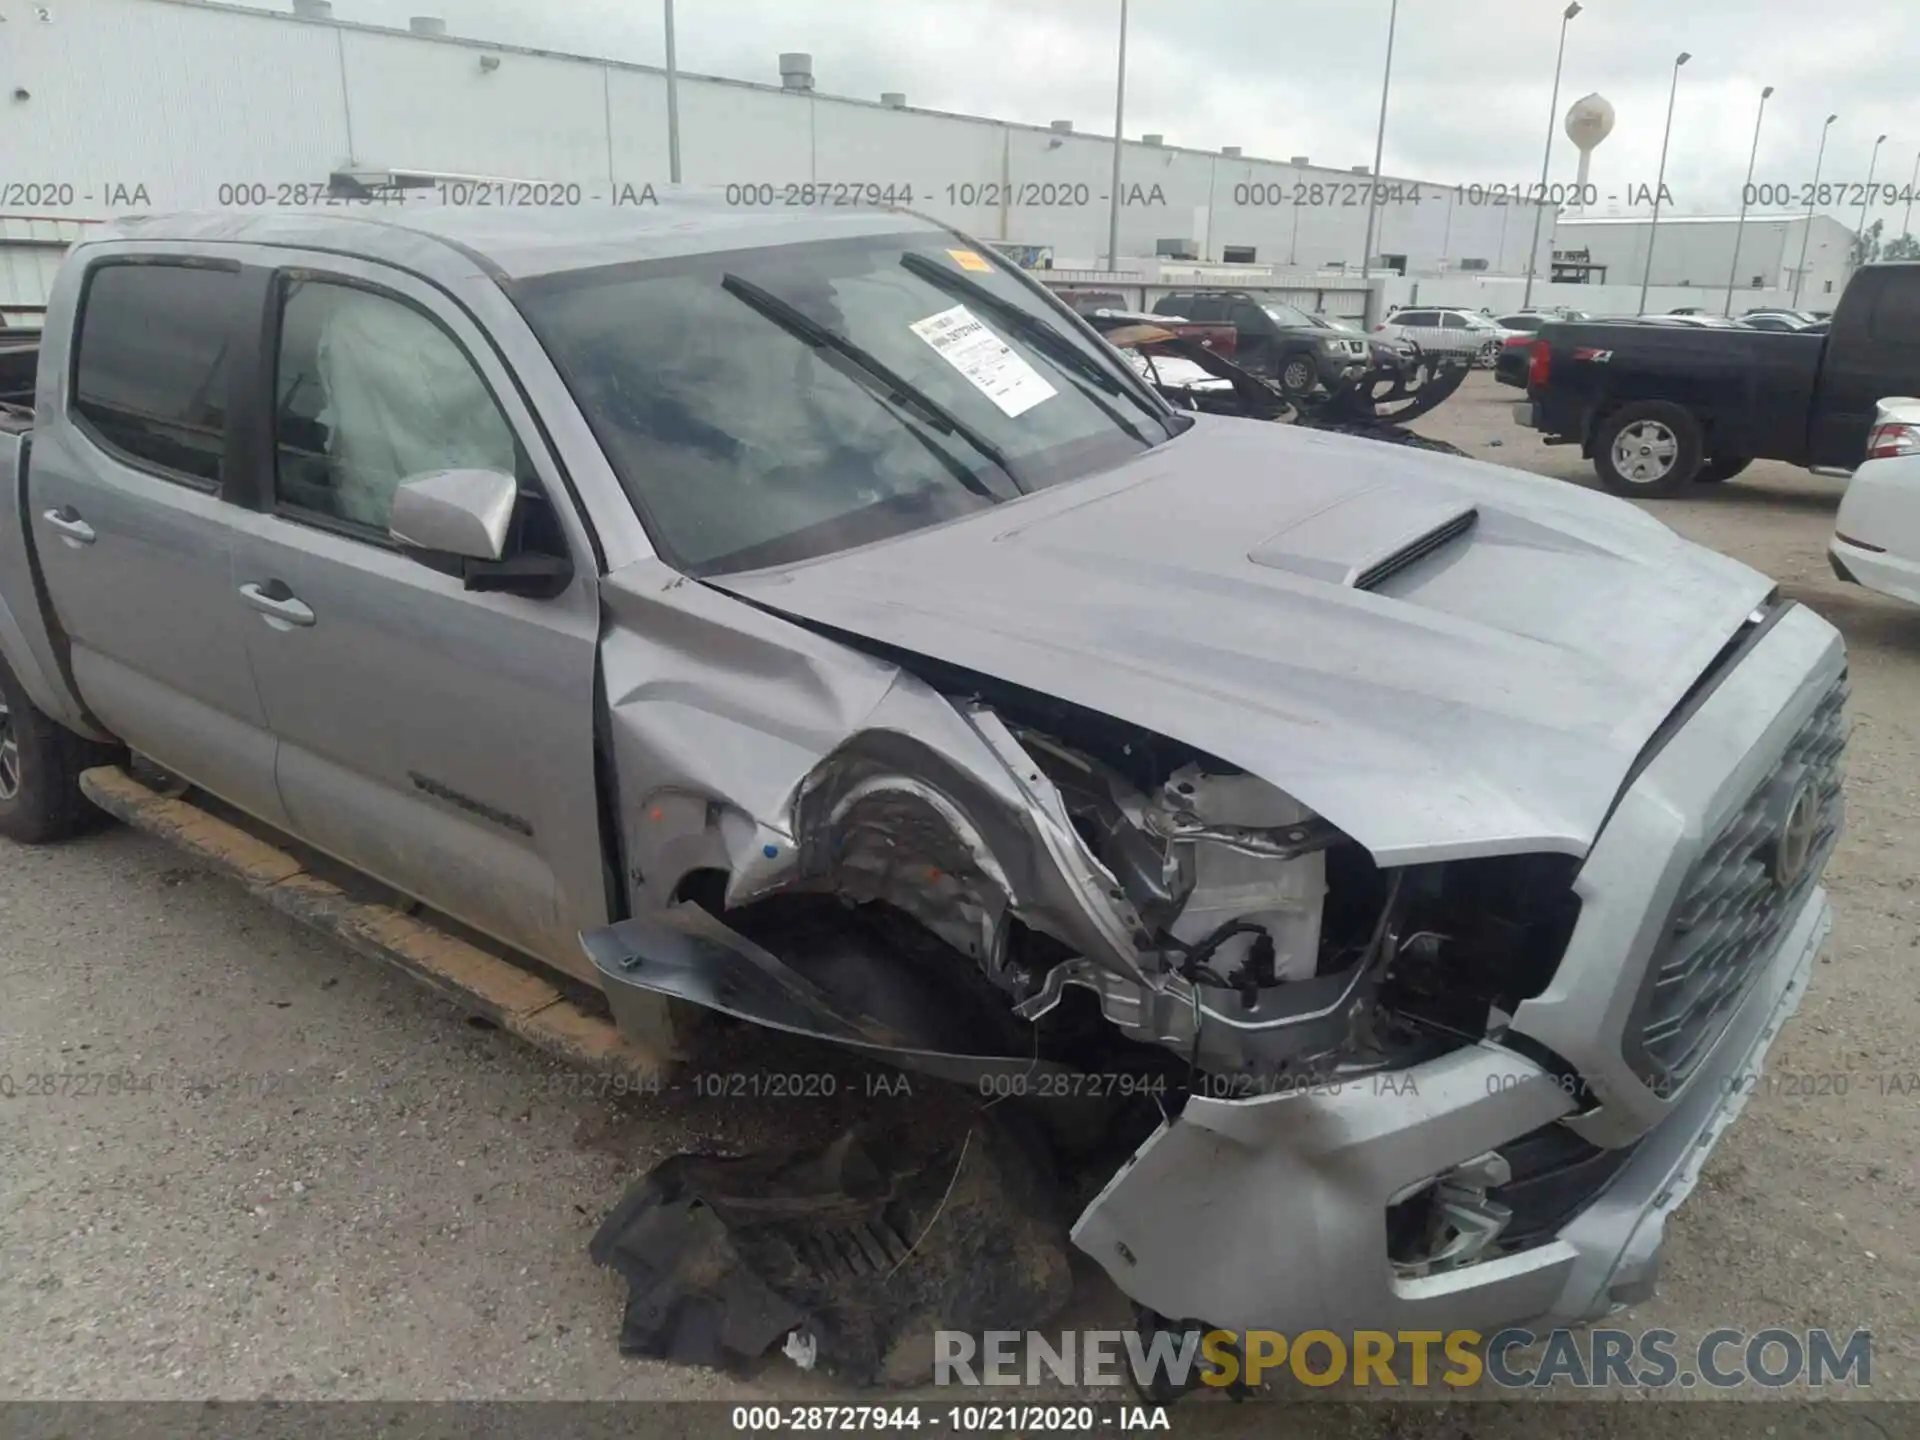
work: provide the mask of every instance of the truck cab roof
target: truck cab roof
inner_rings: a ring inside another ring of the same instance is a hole
[[[728,205],[720,189],[679,192],[648,188],[618,192],[639,197],[632,203],[572,207],[472,206],[347,201],[319,208],[270,212],[184,212],[119,219],[88,236],[82,247],[117,241],[176,242],[193,247],[244,244],[329,249],[400,265],[430,275],[451,269],[468,275],[477,266],[498,279],[517,279],[616,264],[911,230],[939,231],[945,228],[911,211],[870,207],[765,209]]]

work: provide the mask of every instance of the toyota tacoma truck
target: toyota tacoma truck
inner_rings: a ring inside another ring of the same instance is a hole
[[[1578,444],[1608,491],[1639,498],[1671,498],[1693,481],[1716,483],[1734,478],[1756,459],[1779,460],[1824,474],[1848,475],[1861,463],[1880,399],[1920,393],[1920,262],[1864,265],[1848,282],[1827,333],[1776,333],[1735,326],[1662,325],[1651,321],[1549,323],[1527,347],[1526,400],[1514,406],[1515,421],[1540,432],[1548,444]]]
[[[749,214],[678,196],[654,211],[154,216],[95,231],[63,261],[40,340],[32,405],[8,409],[0,445],[1,834],[49,842],[83,821],[78,771],[128,755],[600,992],[621,1024],[646,1028],[677,1000],[969,1086],[996,1075],[1083,1077],[1124,1157],[1092,1184],[1070,1235],[1144,1310],[1228,1327],[1433,1329],[1596,1317],[1650,1293],[1667,1225],[1804,991],[1830,915],[1819,877],[1840,829],[1847,665],[1837,632],[1748,567],[1684,541],[1627,503],[1501,468],[1307,429],[1175,412],[1065,306],[978,243],[906,211]]]

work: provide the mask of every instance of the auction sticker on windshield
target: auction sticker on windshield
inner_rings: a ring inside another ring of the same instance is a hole
[[[913,323],[910,328],[1009,417],[1018,416],[1058,393],[1023,357],[1009,347],[963,304]]]

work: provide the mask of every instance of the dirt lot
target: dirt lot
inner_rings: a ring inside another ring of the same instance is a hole
[[[614,1342],[623,1288],[586,1259],[588,1235],[628,1181],[658,1156],[707,1141],[731,1146],[786,1129],[794,1102],[704,1100],[690,1090],[618,1105],[504,1037],[472,1028],[402,979],[315,938],[136,833],[114,828],[62,849],[0,849],[0,1067],[19,1087],[30,1073],[119,1072],[141,1083],[131,1094],[0,1099],[0,1395],[49,1397],[673,1398],[825,1395],[821,1381],[781,1367],[754,1383],[618,1357]],[[1758,567],[1843,628],[1853,649],[1857,728],[1851,763],[1849,836],[1828,874],[1839,918],[1810,998],[1772,1056],[1781,1080],[1844,1073],[1846,1094],[1799,1097],[1769,1085],[1720,1148],[1674,1232],[1660,1297],[1625,1321],[1696,1337],[1716,1327],[1873,1329],[1876,1396],[1920,1398],[1920,1182],[1915,1093],[1895,1093],[1917,1072],[1920,838],[1920,611],[1836,583],[1823,556],[1840,483],[1761,465],[1739,482],[1654,508],[1681,532]],[[1422,428],[1487,460],[1589,485],[1592,471],[1573,453],[1540,447],[1508,418],[1513,393],[1481,376]],[[1393,1432],[1460,1435],[1437,1420]],[[1089,1314],[1113,1298],[1089,1286]]]

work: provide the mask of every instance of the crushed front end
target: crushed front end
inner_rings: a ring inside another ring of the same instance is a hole
[[[1152,1137],[1079,1218],[1072,1236],[1131,1296],[1156,1313],[1232,1328],[1432,1329],[1588,1321],[1649,1296],[1658,1273],[1666,1221],[1691,1191],[1713,1145],[1738,1113],[1779,1029],[1798,1007],[1831,917],[1818,878],[1839,833],[1847,674],[1837,634],[1810,612],[1786,608],[1758,618],[1657,739],[1571,883],[1579,912],[1542,988],[1470,1042],[1405,1069],[1241,1098],[1196,1096]]]
[[[1594,1318],[1647,1295],[1657,1272],[1664,1228],[1801,995],[1829,919],[1818,878],[1839,830],[1846,670],[1838,635],[1810,612],[1776,605],[1754,616],[1647,748],[1585,856],[1535,851],[1383,867],[1337,824],[1264,781],[1182,743],[989,677],[920,660],[893,673],[854,735],[810,766],[777,812],[660,792],[635,822],[628,851],[659,904],[585,939],[616,1011],[664,996],[830,1043],[1000,1098],[1049,1095],[1075,1104],[1072,1131],[1105,1137],[1076,1156],[1120,1156],[1118,1172],[1093,1176],[1071,1238],[1148,1312],[1228,1328],[1438,1329]]]

